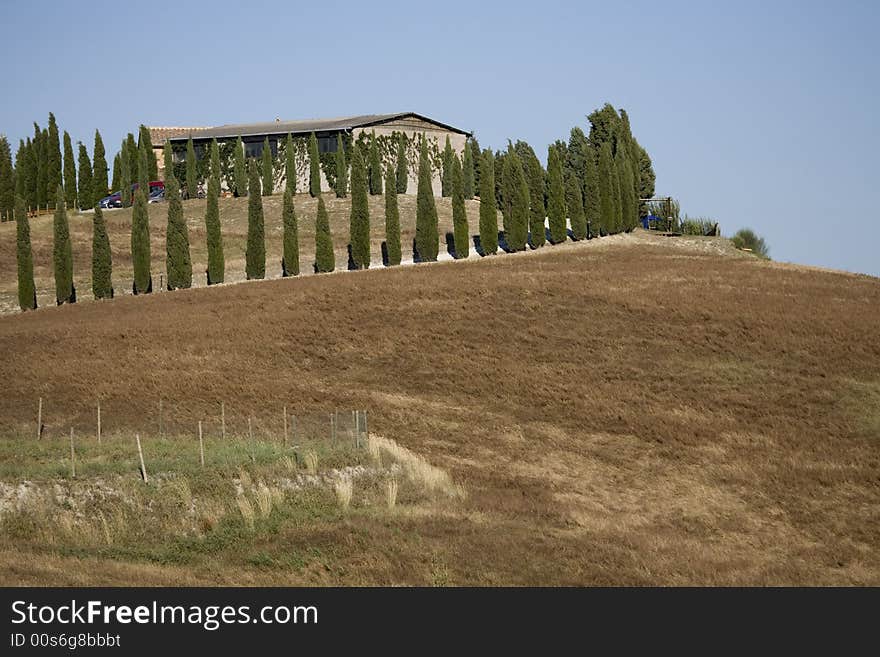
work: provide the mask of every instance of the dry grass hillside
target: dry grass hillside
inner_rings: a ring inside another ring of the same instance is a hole
[[[69,427],[84,437],[93,433],[95,401],[102,400],[107,433],[127,437],[154,427],[157,403],[162,398],[169,430],[192,436],[196,421],[203,418],[216,441],[218,403],[224,399],[239,428],[244,415],[277,418],[263,429],[280,433],[282,405],[302,414],[341,408],[369,409],[370,431],[418,455],[447,475],[461,495],[405,499],[392,511],[381,512],[355,484],[350,510],[335,512],[332,497],[309,501],[294,495],[254,533],[237,524],[202,527],[195,538],[145,551],[108,541],[104,547],[40,539],[24,521],[0,533],[0,580],[4,584],[652,584],[880,584],[880,279],[786,267],[746,257],[727,257],[724,242],[698,239],[679,241],[633,234],[494,258],[174,292],[53,308],[0,318],[1,425],[6,437],[7,485],[21,485],[18,463],[42,477],[63,477]],[[38,397],[44,398],[45,435],[37,449],[33,431]],[[187,206],[197,250],[204,241],[196,227],[201,205]],[[120,261],[124,241],[118,229],[112,240]],[[299,202],[300,218],[311,217],[310,202]],[[272,245],[269,254],[278,253],[277,220]]]

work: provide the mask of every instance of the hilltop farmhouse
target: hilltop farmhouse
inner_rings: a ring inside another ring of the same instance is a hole
[[[460,156],[471,133],[413,112],[364,115],[336,118],[284,121],[277,119],[271,122],[225,125],[214,127],[149,127],[150,135],[159,168],[160,177],[164,178],[163,148],[167,140],[172,145],[174,162],[184,161],[186,141],[191,137],[199,160],[205,156],[212,140],[216,139],[220,145],[230,147],[241,137],[247,157],[261,157],[266,138],[275,158],[290,133],[301,145],[313,132],[317,137],[319,154],[336,153],[338,138],[342,134],[345,144],[361,138],[368,139],[374,131],[378,139],[383,137],[384,159],[393,157],[391,135],[406,133],[411,145],[407,154],[409,162],[409,179],[407,193],[415,194],[417,187],[417,143],[414,137],[424,134],[435,157],[443,148],[448,137],[453,148]],[[297,190],[308,189],[308,167],[304,157],[298,157]],[[440,169],[434,166],[433,185],[435,194],[440,195]],[[330,191],[331,187],[322,171],[322,191]]]

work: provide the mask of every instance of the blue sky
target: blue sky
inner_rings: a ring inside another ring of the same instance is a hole
[[[767,238],[774,259],[838,268],[880,276],[880,230],[873,210],[880,134],[875,118],[880,97],[880,2],[498,2],[236,2],[31,2],[2,3],[0,49],[5,75],[0,112],[0,130],[16,144],[53,110],[61,127],[91,147],[95,127],[113,152],[125,133],[140,125],[202,125],[413,110],[475,132],[482,146],[502,147],[508,138],[526,140],[545,156],[547,145],[577,125],[586,126],[586,115],[606,101],[629,111],[635,135],[651,154],[657,175],[657,193],[680,198],[683,213],[715,217],[726,234],[748,225]]]

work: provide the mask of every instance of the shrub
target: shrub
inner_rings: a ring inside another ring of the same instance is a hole
[[[769,248],[766,244],[765,240],[757,235],[754,231],[748,228],[742,228],[732,238],[732,242],[736,248],[750,251],[763,258],[769,259]]]

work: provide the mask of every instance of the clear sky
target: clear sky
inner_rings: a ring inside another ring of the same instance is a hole
[[[547,145],[577,125],[587,127],[586,115],[606,101],[628,110],[636,136],[654,160],[658,195],[677,196],[685,213],[713,217],[728,235],[747,225],[766,238],[775,259],[880,275],[880,219],[874,212],[880,132],[876,120],[880,98],[880,2],[550,2],[310,2],[212,1],[196,2],[58,2],[1,0],[0,49],[5,74],[0,102],[0,128],[14,146],[53,110],[62,128],[91,149],[95,127],[100,129],[111,155],[125,134],[140,125],[202,125],[413,110],[476,133],[482,147],[502,148],[508,138],[526,140],[545,158]]]

